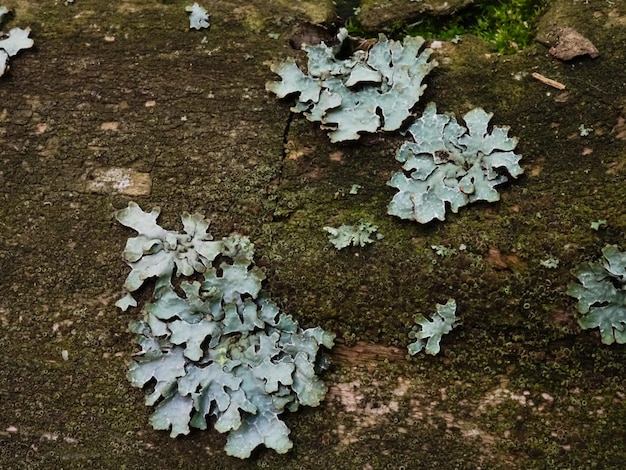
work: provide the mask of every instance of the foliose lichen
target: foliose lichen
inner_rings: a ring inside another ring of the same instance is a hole
[[[348,38],[348,31],[342,27],[337,36],[338,44],[331,46],[324,44],[303,46],[308,58],[307,73],[302,72],[293,59],[271,65],[271,70],[281,77],[282,81],[271,81],[266,84],[266,89],[282,98],[296,93],[298,100],[292,111],[303,113],[310,121],[321,122],[323,129],[330,129],[329,138],[333,142],[359,139],[361,132],[396,131],[410,115],[412,109],[418,101],[426,86],[422,82],[427,74],[437,65],[436,61],[428,61],[432,52],[429,48],[422,49],[425,41],[420,37],[408,37],[402,42],[390,40],[381,34],[377,42],[367,50],[357,50],[347,58],[338,57],[344,43]]]
[[[415,142],[405,142],[396,154],[396,159],[404,163],[402,172],[395,173],[387,184],[399,190],[387,208],[389,214],[426,224],[434,219],[444,220],[447,208],[456,213],[460,207],[476,201],[498,201],[500,196],[494,187],[508,181],[508,175],[515,178],[524,172],[519,163],[521,156],[513,152],[518,139],[508,137],[508,127],[495,127],[489,132],[488,125],[492,115],[477,107],[463,116],[467,128],[460,125],[452,115],[437,114],[435,103],[429,103],[422,116],[407,129]]]
[[[379,227],[368,222],[361,222],[355,226],[353,225],[342,225],[339,227],[324,227],[324,230],[329,233],[329,240],[338,251],[351,245],[363,247],[375,241],[383,238],[382,234],[376,233]],[[370,237],[375,234],[375,240]]]
[[[184,7],[189,14],[189,18],[190,24],[189,28],[198,30],[210,27],[209,19],[209,15],[207,11],[201,6],[197,2],[192,5]]]
[[[582,315],[578,321],[582,329],[599,328],[602,342],[607,345],[615,342],[622,344],[626,343],[626,253],[622,252],[616,245],[607,245],[602,250],[603,259],[596,262],[584,262],[576,268],[574,275],[580,283],[569,283],[567,290],[567,294],[578,299],[576,307]]]
[[[8,64],[9,58],[14,56],[21,50],[31,48],[34,43],[33,39],[29,38],[30,32],[30,28],[24,28],[14,27],[7,33],[0,32],[0,78],[9,69]],[[2,25],[5,17],[9,15],[10,11],[6,7],[2,6],[0,9],[0,25]]]
[[[411,355],[415,355],[424,349],[427,354],[434,355],[438,354],[440,350],[440,342],[443,335],[448,333],[457,325],[456,308],[456,301],[450,298],[445,305],[436,304],[436,311],[430,319],[420,314],[415,321],[416,324],[409,333],[409,338],[416,340],[408,345],[408,351]]]
[[[172,437],[189,433],[191,428],[206,429],[211,422],[218,432],[228,433],[226,453],[235,457],[247,458],[256,447],[262,444],[281,453],[287,452],[293,445],[288,436],[289,430],[279,416],[284,410],[295,411],[300,405],[318,406],[328,390],[316,374],[316,359],[320,346],[332,348],[334,336],[318,327],[302,330],[292,317],[281,312],[275,303],[260,293],[264,274],[254,263],[254,246],[248,238],[236,234],[214,242],[208,232],[209,223],[200,215],[182,214],[184,234],[165,230],[156,224],[159,208],[147,213],[131,202],[128,207],[117,212],[116,217],[120,223],[137,231],[139,235],[128,240],[123,256],[132,269],[125,283],[126,295],[117,305],[124,310],[137,303],[132,295],[147,279],[155,278],[153,301],[144,306],[142,320],[130,323],[141,349],[129,365],[128,377],[132,385],[138,387],[150,386],[151,391],[146,398],[146,405],[156,407],[150,421],[155,429],[169,430]],[[177,276],[193,276],[193,280],[183,280],[175,286],[172,281],[175,272]]]

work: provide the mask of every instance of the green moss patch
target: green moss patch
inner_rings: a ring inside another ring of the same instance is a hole
[[[418,21],[409,24],[401,18],[391,26],[390,36],[418,35],[428,39],[462,40],[462,36],[466,34],[473,34],[491,43],[498,52],[506,54],[512,54],[530,45],[534,39],[536,22],[540,16],[547,8],[550,0],[477,0],[475,4],[451,16],[422,16]],[[354,22],[349,22],[353,33],[362,32]]]

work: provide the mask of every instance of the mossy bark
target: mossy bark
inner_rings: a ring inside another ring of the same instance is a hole
[[[368,32],[374,32],[388,28],[398,24],[406,25],[418,21],[426,16],[435,17],[452,15],[475,3],[475,0],[422,0],[418,1],[412,0],[363,0],[360,5],[358,17],[359,24]]]
[[[582,260],[598,258],[605,243],[625,244],[626,102],[623,97],[626,9],[622,3],[555,0],[550,7],[568,13],[556,17],[593,41],[601,57],[559,63],[539,44],[513,56],[496,56],[483,41],[469,37],[436,50],[440,66],[430,76],[422,103],[435,100],[439,111],[461,115],[478,105],[494,113],[494,124],[511,126],[510,134],[519,137],[525,175],[502,190],[501,202],[466,207],[443,222],[422,226],[386,216],[386,206],[394,192],[384,184],[400,166],[393,156],[404,137],[385,134],[365,136],[353,144],[331,145],[322,129],[289,111],[289,106],[264,92],[271,61],[298,54],[286,45],[290,29],[298,22],[333,16],[330,10],[311,12],[284,2],[212,2],[210,31],[189,31],[183,2],[78,0],[74,3],[8,1],[17,11],[11,26],[30,26],[37,46],[12,59],[10,73],[0,80],[0,384],[0,468],[443,468],[621,468],[624,457],[624,345],[603,346],[596,331],[580,331],[573,301],[564,294],[573,268]],[[163,227],[179,228],[179,213],[199,211],[210,217],[216,238],[235,231],[252,237],[267,275],[266,291],[305,327],[319,325],[338,334],[339,345],[329,354],[335,365],[324,377],[331,390],[322,406],[286,415],[295,446],[286,456],[261,449],[246,463],[224,456],[224,437],[211,429],[178,440],[151,429],[142,393],[126,381],[126,363],[136,349],[126,324],[141,313],[121,313],[114,308],[127,270],[120,256],[129,233],[111,217],[132,198],[145,209],[161,205]],[[428,313],[452,296],[457,302],[461,325],[443,338],[440,356],[406,358],[406,344],[415,313]],[[334,250],[322,226],[373,221],[385,238],[363,249]],[[111,168],[126,168],[151,178],[150,194],[132,197],[114,185],[96,190],[89,182]],[[534,71],[567,85],[561,92],[531,78]],[[436,244],[458,249],[456,254],[441,258],[430,248]],[[560,260],[557,269],[547,269],[539,263],[550,257]],[[589,223],[606,218],[608,227],[595,232]],[[362,186],[356,195],[348,193],[353,183]],[[582,137],[579,126],[594,130]]]

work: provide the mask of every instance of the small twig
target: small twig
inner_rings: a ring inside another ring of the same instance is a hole
[[[534,72],[530,75],[537,80],[543,83],[559,90],[563,90],[567,87],[563,84],[554,80],[548,78],[536,72]]]

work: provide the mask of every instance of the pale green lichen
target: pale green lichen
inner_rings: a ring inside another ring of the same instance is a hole
[[[539,262],[539,264],[543,267],[549,269],[555,269],[559,266],[560,262],[560,260],[554,257],[551,256]]]
[[[146,279],[156,277],[155,295],[160,289],[171,287],[171,277],[174,272],[178,275],[190,276],[195,272],[204,272],[211,266],[213,261],[222,251],[223,241],[212,241],[212,236],[208,233],[209,223],[201,216],[184,213],[182,217],[184,233],[168,231],[159,226],[156,221],[160,213],[160,208],[155,208],[149,213],[143,212],[136,203],[130,202],[128,207],[117,212],[116,217],[120,223],[139,232],[136,237],[128,239],[123,254],[124,259],[132,269],[123,285],[128,293],[116,305],[125,311],[128,306],[136,306],[136,302],[131,294],[141,287]]]
[[[415,355],[424,349],[427,354],[434,355],[438,354],[440,350],[440,342],[443,335],[448,333],[457,325],[456,308],[456,301],[450,298],[445,305],[437,304],[435,313],[430,319],[420,315],[416,318],[415,325],[409,334],[409,338],[416,340],[408,345],[408,350],[411,355]]]
[[[626,343],[626,253],[622,252],[616,245],[607,245],[602,250],[603,259],[596,262],[584,262],[573,273],[580,283],[569,283],[567,290],[568,295],[578,298],[577,309],[582,315],[578,322],[582,329],[599,328],[603,344],[611,344],[615,342],[622,344]]]
[[[31,29],[27,27],[23,29],[18,27],[13,28],[7,33],[0,32],[0,78],[8,69],[8,62],[9,58],[14,56],[21,50],[30,48],[34,45],[34,41],[29,37]],[[8,16],[10,12],[6,7],[2,6],[0,9],[0,24],[1,26],[6,16]]]
[[[318,406],[326,393],[326,388],[315,372],[316,359],[320,346],[332,348],[334,336],[320,328],[301,329],[292,317],[280,312],[276,304],[260,294],[263,272],[253,264],[254,246],[246,237],[235,235],[214,242],[208,231],[209,223],[200,215],[183,214],[184,234],[162,229],[156,222],[159,212],[157,208],[146,214],[134,203],[117,212],[116,217],[121,223],[137,231],[138,235],[127,242],[124,257],[132,269],[125,284],[128,292],[117,305],[124,310],[136,303],[131,294],[150,278],[156,278],[153,301],[144,306],[142,320],[131,323],[131,330],[136,333],[141,350],[129,365],[128,378],[133,386],[142,387],[150,384],[151,391],[146,398],[146,405],[156,407],[150,421],[155,429],[169,430],[172,437],[190,433],[190,428],[207,429],[207,416],[215,417],[214,429],[228,435],[225,451],[230,455],[246,459],[257,446],[262,444],[281,453],[287,452],[293,445],[288,436],[289,430],[279,416],[284,410],[295,411],[300,405]],[[194,281],[184,280],[175,287],[172,282],[173,275],[194,276]]]
[[[194,5],[186,6],[185,9],[189,14],[189,18],[190,24],[189,28],[198,30],[206,28],[209,28],[209,15],[207,11],[197,3],[192,4]]]
[[[596,231],[599,231],[600,229],[604,229],[608,227],[608,224],[606,219],[600,219],[596,221],[592,221],[590,224],[590,228]]]
[[[495,127],[489,132],[488,125],[492,115],[479,108],[473,109],[464,116],[466,127],[461,126],[454,117],[446,114],[437,114],[435,103],[429,103],[422,116],[409,127],[408,132],[413,136],[414,142],[405,142],[396,154],[396,159],[404,163],[402,172],[395,173],[387,184],[399,190],[387,208],[389,214],[426,224],[434,219],[444,220],[447,208],[456,213],[460,207],[476,201],[486,201],[491,202],[499,200],[499,195],[495,187],[509,180],[505,173],[515,178],[523,172],[518,162],[522,157],[511,151],[516,147],[517,139],[508,137],[508,127]]]
[[[447,246],[441,245],[432,245],[431,248],[437,255],[444,258],[453,256],[457,254],[457,250],[455,248]]]
[[[329,233],[329,241],[339,250],[347,247],[351,245],[363,247],[375,241],[383,238],[382,234],[376,233],[379,227],[368,222],[360,222],[357,226],[349,225],[342,225],[338,228],[332,227],[324,227],[324,230]],[[370,238],[374,234],[376,234],[374,239]]]
[[[303,45],[308,57],[307,73],[302,72],[293,59],[272,65],[272,70],[281,77],[281,81],[267,83],[265,88],[281,98],[297,93],[298,101],[291,111],[302,112],[310,121],[321,122],[324,129],[330,129],[329,136],[332,142],[358,139],[361,132],[396,131],[407,119],[426,86],[422,82],[427,74],[437,65],[436,61],[428,61],[432,51],[428,48],[422,49],[425,41],[419,37],[406,37],[402,43],[388,39],[381,34],[377,43],[368,50],[356,50],[349,58],[338,58],[342,45],[348,38],[347,30],[342,28],[338,34],[338,44],[329,48],[324,42],[315,46]]]

